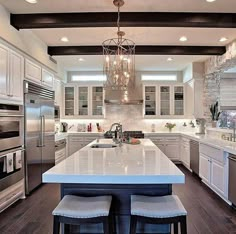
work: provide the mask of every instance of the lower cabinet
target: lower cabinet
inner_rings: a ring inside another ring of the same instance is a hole
[[[181,146],[180,154],[180,158],[185,167],[190,168],[190,149],[189,142],[187,143],[182,141]]]
[[[206,184],[214,191],[220,195],[226,198],[227,198],[227,185],[226,187],[227,179],[227,170],[223,152],[219,150],[219,152],[215,154],[211,153],[217,150],[213,147],[207,146],[208,148],[204,147],[204,153],[203,150],[202,151],[203,147],[202,148],[200,143],[200,158],[199,171],[199,175],[205,184]]]
[[[70,156],[74,153],[87,145],[93,141],[98,138],[100,138],[100,135],[96,136],[89,136],[73,135],[69,135],[68,138],[68,156]]]
[[[178,136],[170,137],[164,137],[166,136],[160,137],[152,137],[148,136],[159,149],[170,159],[174,161],[178,161],[180,160],[180,156],[179,151],[180,151],[179,142],[180,144],[179,138]]]

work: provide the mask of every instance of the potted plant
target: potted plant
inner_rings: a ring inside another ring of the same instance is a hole
[[[173,131],[171,130],[176,126],[175,122],[174,124],[170,123],[166,123],[165,127],[169,129],[169,132]]]
[[[216,127],[216,124],[219,119],[219,117],[221,113],[219,110],[218,104],[218,100],[216,103],[211,105],[210,108],[211,115],[212,121],[212,127]]]

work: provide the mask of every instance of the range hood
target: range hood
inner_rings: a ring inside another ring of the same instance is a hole
[[[130,87],[126,90],[106,90],[105,93],[105,104],[116,105],[143,105],[142,90],[138,88],[140,87],[135,86],[134,87]]]

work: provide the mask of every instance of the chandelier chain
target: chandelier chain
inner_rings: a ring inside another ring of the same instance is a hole
[[[118,15],[117,22],[118,32],[120,32],[120,5],[118,5]]]

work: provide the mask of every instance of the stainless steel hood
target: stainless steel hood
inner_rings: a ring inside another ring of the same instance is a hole
[[[133,86],[135,87],[129,87],[128,90],[124,91],[118,90],[106,90],[105,93],[105,104],[110,104],[110,105],[114,104],[119,105],[142,105],[143,103],[142,93],[142,89],[137,86]]]

